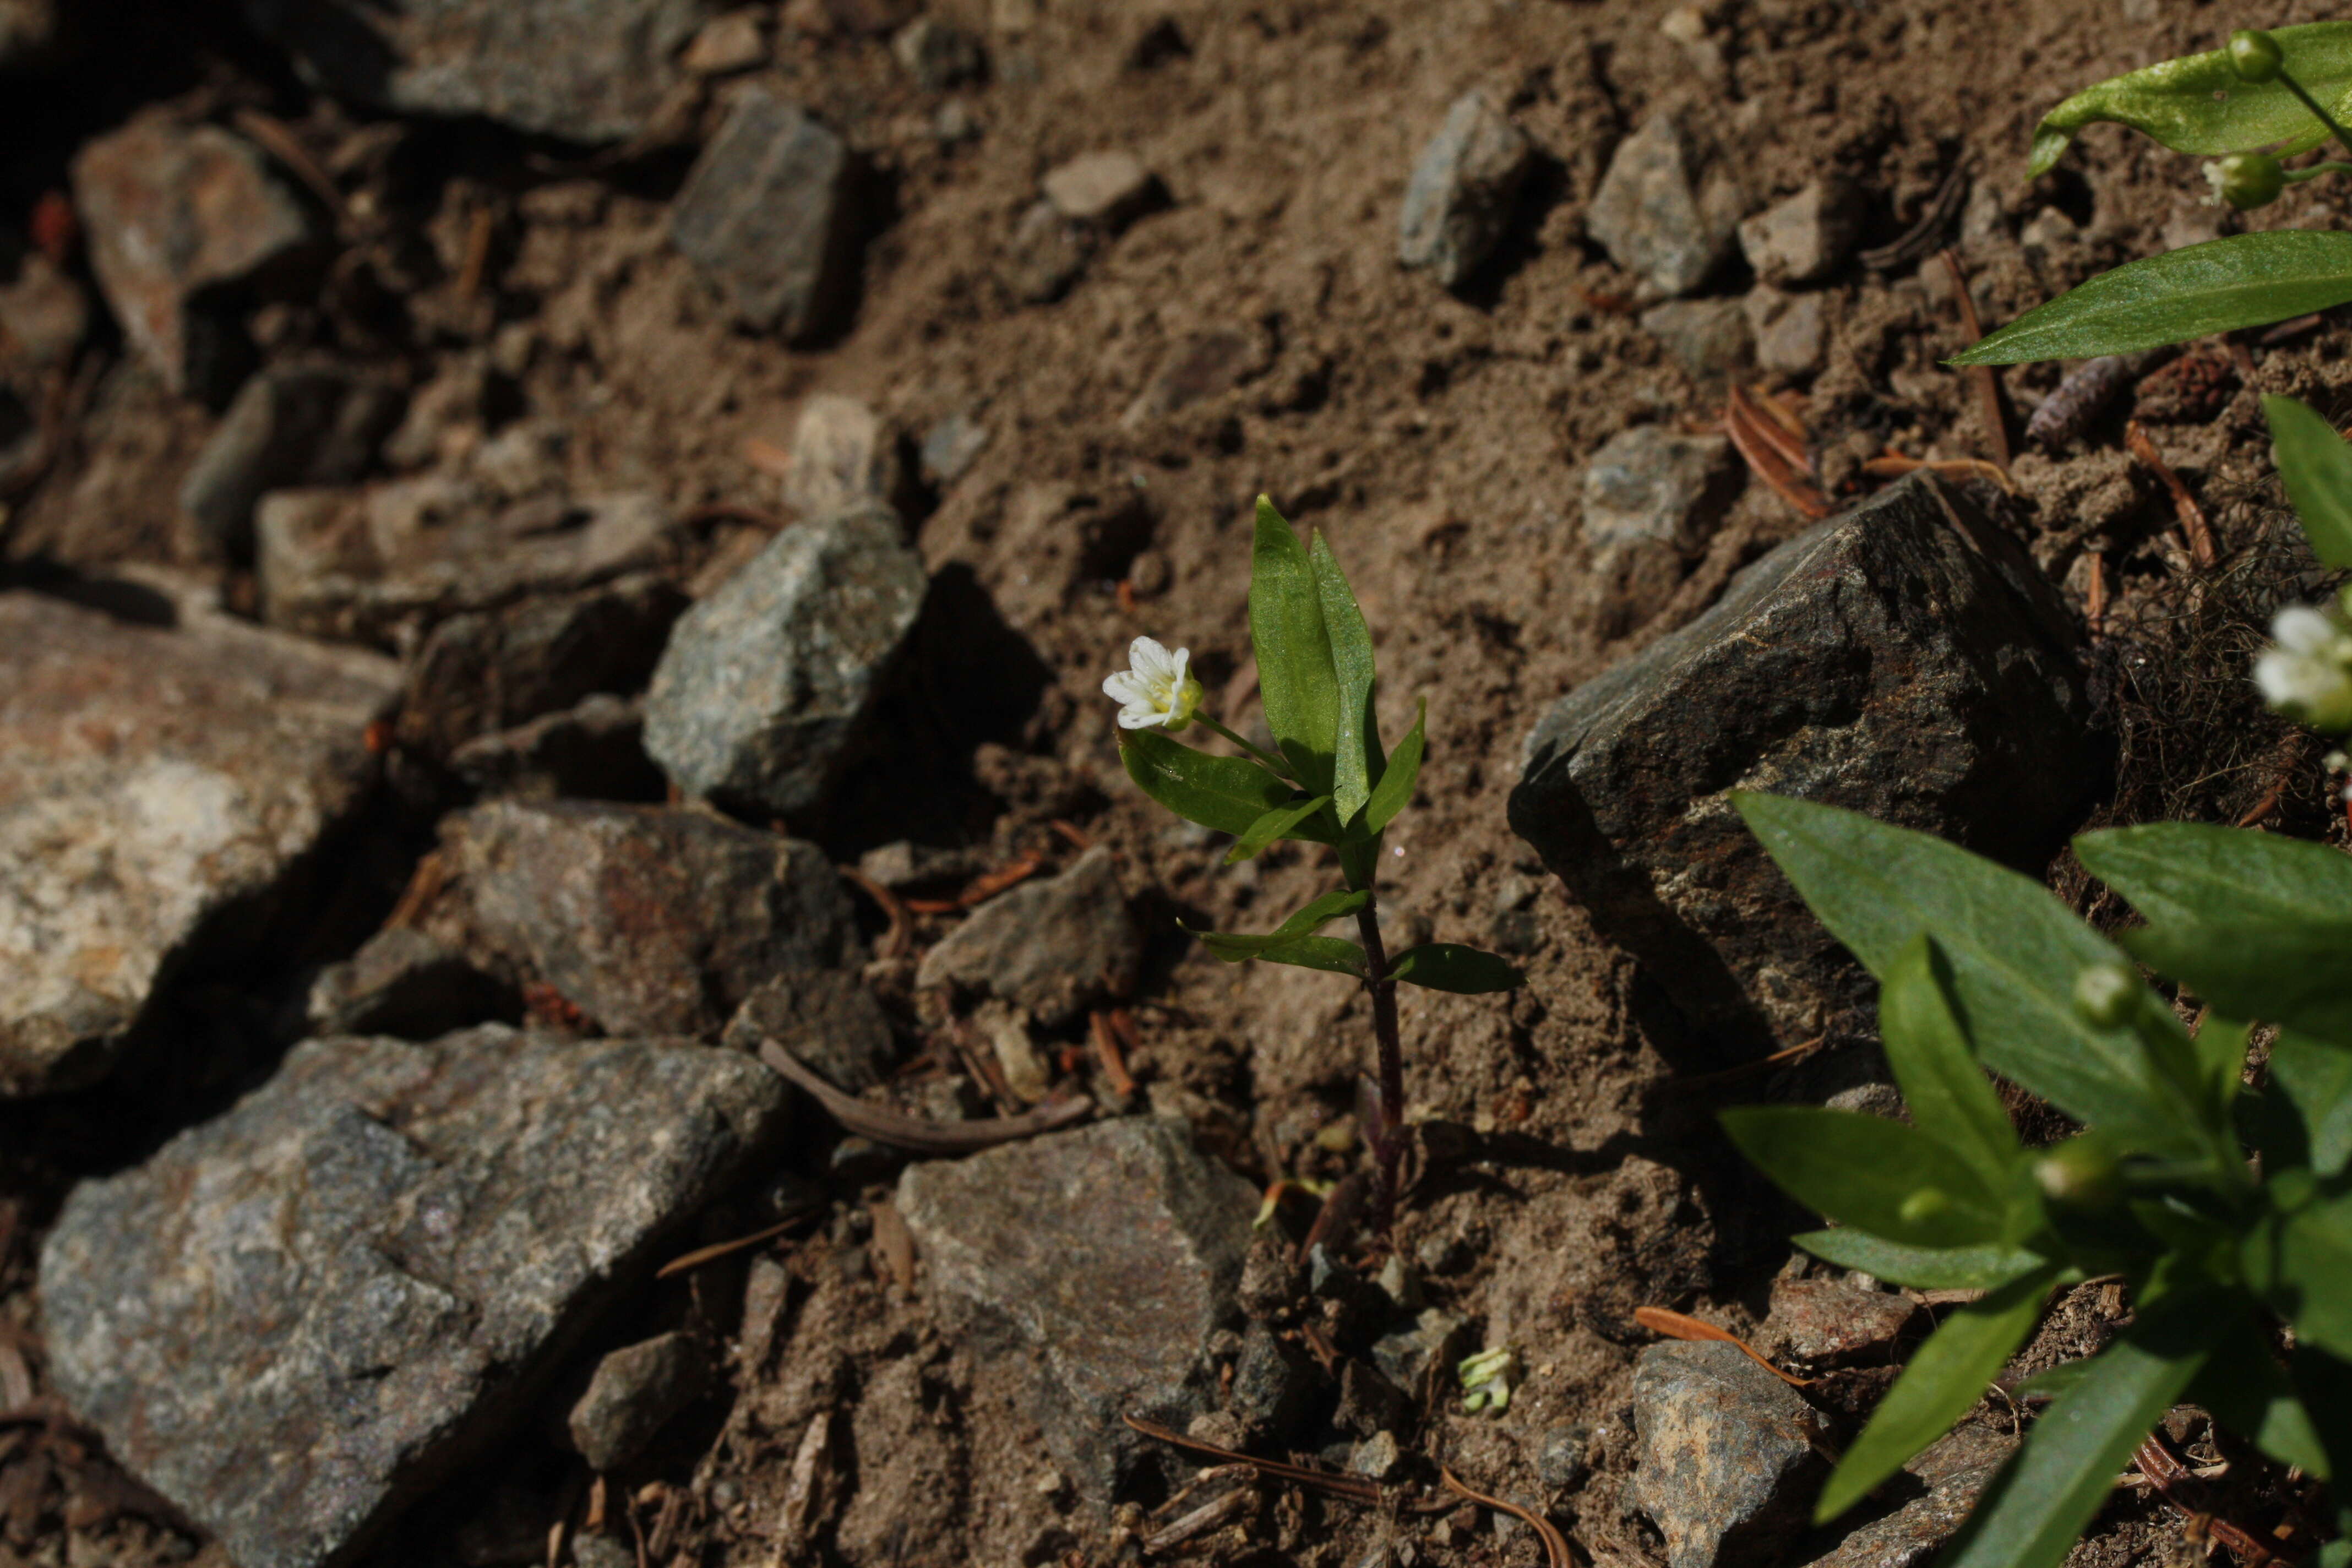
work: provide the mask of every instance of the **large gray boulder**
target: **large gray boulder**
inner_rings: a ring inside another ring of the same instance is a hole
[[[370,1037],[314,1040],[295,1048],[271,1080],[223,1116],[183,1132],[141,1166],[75,1189],[46,1242],[39,1269],[51,1375],[76,1413],[102,1433],[113,1457],[219,1538],[241,1568],[317,1568],[354,1559],[398,1510],[473,1458],[526,1413],[558,1358],[683,1221],[735,1177],[780,1125],[782,1081],[745,1057],[669,1041],[552,1039],[489,1025],[427,1045]]]
[[[866,504],[783,529],[765,550],[677,621],[647,691],[646,749],[682,791],[751,814],[793,815],[817,808],[850,756],[866,716],[921,609],[929,582],[919,556],[905,542],[898,516],[887,509]]]
[[[309,644],[192,606],[181,626],[137,625],[41,595],[0,592],[0,1098],[86,1086],[109,1071],[157,994],[189,971],[238,961],[272,938],[272,918],[300,905],[313,855],[358,813],[376,776],[363,735],[397,693],[397,668],[375,655]],[[159,595],[150,608],[160,620],[174,613]]]
[[[1727,792],[1743,788],[1798,795],[1943,836],[2010,864],[2038,871],[2090,805],[2106,767],[2069,612],[2021,548],[1954,489],[1920,474],[1785,543],[1743,572],[1706,614],[1567,695],[1528,733],[1509,819],[1610,937],[1641,960],[1686,1021],[1718,1045],[1756,1051],[1864,1024],[1867,982],[1803,906],[1737,816]]]

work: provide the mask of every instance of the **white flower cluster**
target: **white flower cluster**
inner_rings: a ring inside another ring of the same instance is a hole
[[[2352,729],[2352,634],[2325,611],[2308,606],[2292,606],[2277,613],[2273,629],[2275,645],[2259,655],[2252,674],[2266,700],[2275,710],[2324,731],[2340,732]]]

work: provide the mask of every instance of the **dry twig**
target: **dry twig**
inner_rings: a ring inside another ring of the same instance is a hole
[[[1635,1321],[1661,1335],[1685,1341],[1724,1342],[1735,1346],[1755,1363],[1794,1387],[1809,1387],[1814,1380],[1799,1377],[1780,1369],[1736,1334],[1686,1315],[1656,1307],[1641,1307],[1633,1313]]]
[[[758,1047],[761,1060],[814,1098],[834,1119],[850,1131],[885,1144],[930,1155],[960,1155],[1054,1131],[1084,1119],[1093,1111],[1093,1100],[1085,1096],[1049,1103],[1018,1115],[949,1123],[912,1117],[866,1103],[839,1090],[810,1069],[776,1041],[766,1038]]]
[[[1441,1479],[1450,1490],[1474,1503],[1510,1514],[1533,1527],[1543,1542],[1550,1568],[1573,1568],[1574,1560],[1567,1538],[1549,1520],[1536,1511],[1503,1500],[1476,1492],[1459,1481],[1450,1470],[1440,1466]]]
[[[1383,1489],[1373,1480],[1255,1458],[1198,1439],[1131,1414],[1122,1416],[1127,1426],[1148,1437],[1217,1459],[1220,1463],[1245,1465],[1261,1476],[1306,1487],[1366,1505],[1379,1505]]]
[[[1810,521],[1827,517],[1833,508],[1806,470],[1801,455],[1790,458],[1786,426],[1763,411],[1736,382],[1730,389],[1723,424],[1724,430],[1752,471]]]
[[[1979,416],[1996,468],[2006,469],[2011,460],[1997,369],[1987,364],[1966,367],[1976,394]],[[1972,342],[1984,336],[1976,305],[1955,252],[1944,247],[1939,254],[1955,289],[1961,321]]]
[[[2213,535],[2200,506],[2156,448],[2151,438],[2136,419],[2126,423],[2126,442],[2133,456],[2150,468],[2170,493],[2177,515],[2187,539],[2192,562],[2201,571],[2211,571],[2218,559]]]

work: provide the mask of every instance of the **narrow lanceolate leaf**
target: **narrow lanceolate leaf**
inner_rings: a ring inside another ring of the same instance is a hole
[[[1295,795],[1290,786],[1260,765],[1244,759],[1216,756],[1182,744],[1154,730],[1119,731],[1122,760],[1129,777],[1152,798],[1187,820],[1237,837],[1247,833],[1266,813],[1284,807]]]
[[[2124,946],[2160,973],[2182,983],[2225,1015],[2278,1023],[2350,1048],[2352,1043],[2352,921],[2311,921],[2149,926],[2121,933]]]
[[[1426,700],[1421,704],[1414,724],[1385,764],[1370,794],[1362,821],[1365,831],[1380,833],[1409,802],[1415,787],[1423,755]]]
[[[1372,780],[1380,776],[1383,759],[1373,707],[1375,681],[1374,656],[1370,637],[1363,615],[1327,542],[1318,531],[1308,552],[1339,689],[1333,795],[1341,824],[1351,824],[1369,800]]]
[[[2005,1185],[2022,1155],[2014,1128],[1975,1056],[1953,1010],[1948,990],[1948,964],[1931,939],[1923,933],[1899,952],[1881,986],[1880,1022],[1885,1051],[1916,1125],[1949,1146],[1996,1192]]]
[[[1264,713],[1270,730],[1303,784],[1315,793],[1334,793],[1336,742],[1340,707],[1339,682],[1318,584],[1306,549],[1267,498],[1258,498],[1249,600],[1251,627]]]
[[[1408,950],[1394,960],[1390,972],[1392,978],[1426,988],[1459,994],[1484,994],[1514,989],[1525,981],[1521,971],[1495,953],[1453,943],[1426,943]]]
[[[2038,176],[2053,167],[2074,133],[2092,122],[2117,122],[2138,130],[2175,151],[2208,156],[2269,147],[2283,153],[2307,150],[2326,140],[2326,131],[2280,81],[2254,85],[2239,80],[2224,50],[2167,60],[2096,84],[2067,99],[2043,119],[2035,131],[2028,177]],[[2352,100],[2352,23],[2326,22],[2273,29],[2271,36],[2281,47],[2287,73],[2340,117]]]
[[[2326,921],[2352,921],[2352,858],[2325,845],[2250,830],[2177,822],[2106,830],[2078,835],[2074,845],[2084,866],[2124,896],[2152,923]]]
[[[1885,1118],[1818,1107],[1745,1107],[1722,1112],[1719,1121],[1739,1150],[1791,1195],[1829,1218],[1921,1248],[1984,1246],[1998,1237],[2002,1217],[2000,1199],[1958,1155],[1922,1131]]]
[[[1356,912],[1370,900],[1369,891],[1350,889],[1325,894],[1298,910],[1273,931],[1260,935],[1195,931],[1178,922],[1180,926],[1229,962],[1239,962],[1297,937],[1311,935],[1333,920]]]
[[[2285,489],[2315,554],[2330,567],[2352,568],[2352,448],[2323,417],[2296,399],[2273,395],[2263,396],[2263,405],[2273,437],[2274,460]]]
[[[1885,826],[1856,814],[1786,797],[1741,793],[1732,798],[1749,826],[1828,929],[1882,982],[1905,946],[1922,931],[1931,932],[1949,965],[1948,990],[1956,1013],[1986,1065],[2087,1124],[2103,1128],[2145,1152],[2197,1158],[2209,1152],[2200,1098],[2175,1080],[2130,1028],[2095,1028],[2078,1016],[2073,1002],[2075,979],[2087,967],[2125,963],[2117,949],[2073,915],[2038,882],[1926,834]]]
[[[1297,835],[1296,830],[1332,801],[1329,795],[1318,795],[1266,812],[1250,826],[1229,849],[1223,863],[1229,865],[1250,859],[1278,839]]]
[[[2242,1249],[2242,1262],[2248,1283],[2294,1328],[2299,1342],[2352,1363],[2352,1194],[2310,1202],[2286,1215],[2266,1220],[2247,1236]]]
[[[1926,1289],[1996,1289],[2021,1277],[2047,1268],[2047,1259],[2032,1252],[2001,1246],[1921,1247],[1891,1241],[1852,1227],[1803,1232],[1792,1237],[1794,1243],[1815,1257],[1839,1267],[1864,1271],[1888,1282]]]
[[[2333,1468],[2315,1424],[2272,1347],[2271,1337],[2251,1314],[2240,1310],[2217,1343],[2198,1378],[2189,1386],[2189,1399],[2207,1408],[2222,1426],[2253,1442],[2283,1463],[2299,1467],[2321,1479],[2328,1479]]]
[[[1357,943],[1341,939],[1308,936],[1292,937],[1249,955],[1263,961],[1320,970],[1362,979],[1367,972],[1363,950]]]
[[[2035,1328],[2054,1273],[2045,1270],[2016,1281],[1951,1314],[1914,1355],[1899,1378],[1878,1403],[1869,1421],[1828,1480],[1815,1506],[1814,1522],[1825,1522],[1860,1501],[1948,1429],[1983,1396],[1986,1386]]]
[[[2143,1307],[2137,1322],[2113,1345],[2092,1361],[2035,1423],[2019,1457],[1997,1477],[1939,1563],[1939,1568],[2056,1568],[2107,1498],[2129,1455],[2157,1421],[2180,1396],[2202,1365],[2227,1304],[2218,1292],[2177,1293]]]
[[[2237,329],[2268,324],[2352,300],[2352,233],[2280,229],[2226,237],[2144,258],[2105,272],[2031,311],[1954,357],[1955,364],[2000,364],[2130,353]]]
[[[2283,1094],[2292,1105],[2302,1124],[2311,1171],[2323,1179],[2341,1173],[2352,1158],[2352,1049],[2316,1040],[2292,1030],[2282,1030],[2273,1043],[2269,1064],[2274,1093]]]

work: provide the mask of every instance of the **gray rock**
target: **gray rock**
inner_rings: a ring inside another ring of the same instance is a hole
[[[841,328],[853,289],[858,239],[856,208],[860,164],[843,139],[790,102],[757,87],[737,95],[720,129],[703,151],[672,205],[670,232],[673,244],[724,290],[740,324],[754,331],[778,331],[793,342],[823,337]]]
[[[834,971],[816,971],[768,981],[752,990],[725,1027],[723,1044],[755,1056],[762,1040],[773,1039],[841,1089],[853,1093],[881,1085],[898,1054],[887,1015],[857,975]]]
[[[1788,294],[1761,284],[1746,295],[1744,305],[1749,328],[1754,336],[1756,362],[1760,369],[1774,374],[1800,378],[1818,373],[1826,360],[1827,323],[1822,294],[1816,292]]]
[[[1084,153],[1048,171],[1040,181],[1043,196],[1063,218],[1108,231],[1116,231],[1140,215],[1160,196],[1157,178],[1135,154],[1118,149]]]
[[[1824,1365],[1865,1357],[1883,1363],[1892,1359],[1893,1346],[1916,1315],[1916,1304],[1904,1296],[1861,1289],[1842,1281],[1825,1279],[1780,1279],[1771,1285],[1769,1315],[1764,1329],[1765,1342],[1802,1361]]]
[[[562,797],[643,802],[662,799],[667,783],[644,750],[642,703],[599,693],[567,710],[465,742],[449,754],[449,766],[478,796],[545,799]]]
[[[514,991],[436,939],[409,927],[389,927],[370,939],[352,958],[328,966],[314,979],[306,997],[305,1033],[311,1036],[375,1035],[427,1040],[480,1022],[519,1022],[521,1009]]]
[[[576,595],[530,597],[504,609],[456,614],[435,626],[411,660],[398,731],[402,743],[444,758],[478,737],[574,707],[590,695],[626,693],[643,689],[660,657],[672,626],[688,604],[684,594],[663,577],[636,574]]]
[[[1433,1307],[1423,1310],[1412,1325],[1388,1332],[1373,1342],[1371,1352],[1374,1363],[1394,1384],[1417,1397],[1424,1392],[1433,1377],[1443,1378],[1464,1354],[1467,1327],[1464,1319]]]
[[[651,494],[632,493],[575,501],[551,492],[501,505],[477,481],[440,472],[356,490],[312,489],[278,491],[266,496],[256,512],[257,568],[265,620],[304,635],[394,647],[409,644],[446,616],[504,605],[530,595],[566,593],[661,564],[672,517]]]
[[[1350,1472],[1378,1480],[1387,1480],[1402,1468],[1404,1457],[1395,1436],[1391,1431],[1381,1430],[1354,1447],[1349,1455],[1347,1467]]]
[[[1583,1479],[1590,1469],[1592,1432],[1589,1426],[1579,1424],[1542,1431],[1537,1442],[1535,1466],[1538,1479],[1549,1495],[1557,1498]]]
[[[318,647],[220,615],[191,612],[178,627],[134,624],[19,590],[0,594],[0,1097],[89,1085],[106,1074],[159,991],[190,973],[240,961],[285,935],[273,921],[300,916],[312,852],[356,816],[376,776],[362,732],[389,708],[398,688],[395,668],[374,655]]]
[[[1409,181],[1400,222],[1398,258],[1407,268],[1429,268],[1441,286],[1454,289],[1468,279],[1493,252],[1507,228],[1515,202],[1534,159],[1529,139],[1482,93],[1473,89],[1454,100],[1442,127],[1423,147]]]
[[[1674,359],[1696,381],[1719,381],[1746,368],[1753,354],[1753,338],[1746,308],[1740,300],[1671,300],[1643,312],[1640,325],[1661,342]]]
[[[1015,1003],[1050,1028],[1076,1016],[1108,985],[1117,991],[1133,975],[1142,947],[1108,847],[1097,846],[1059,876],[1023,883],[983,904],[925,955],[916,980],[920,987],[950,983]]]
[[[680,618],[652,679],[646,707],[646,745],[681,791],[751,813],[795,814],[818,808],[853,752],[866,717],[921,609],[929,584],[919,556],[904,543],[898,517],[886,509],[869,507],[824,515],[781,531],[763,552]]]
[[[1066,218],[1051,201],[1042,197],[1024,210],[1010,236],[1001,267],[1004,284],[1021,301],[1047,304],[1062,297],[1082,274],[1102,240],[1095,227]]]
[[[673,90],[684,81],[675,59],[714,8],[707,0],[405,0],[394,6],[366,0],[245,0],[244,12],[255,28],[291,52],[303,72],[328,90],[373,108],[413,115],[489,118],[525,132],[584,142],[624,141],[650,130]]]
[[[1406,1429],[1411,1426],[1415,1409],[1412,1399],[1382,1373],[1366,1363],[1349,1359],[1341,1367],[1339,1397],[1330,1423],[1337,1430],[1365,1440],[1380,1433]]]
[[[44,1245],[40,1273],[50,1373],[77,1414],[103,1433],[110,1454],[214,1533],[243,1568],[312,1568],[357,1557],[402,1506],[479,1455],[524,1412],[578,1329],[626,1288],[681,1221],[732,1181],[780,1126],[782,1082],[744,1058],[672,1042],[554,1040],[490,1025],[427,1045],[363,1037],[312,1041],[294,1049],[270,1080],[224,1115],[179,1135],[141,1166],[76,1188]]]
[[[679,59],[683,69],[698,77],[721,77],[755,69],[768,62],[771,48],[761,25],[761,14],[756,10],[745,9],[726,13],[703,25]]]
[[[948,22],[926,16],[907,24],[891,41],[894,55],[923,92],[938,92],[977,80],[986,73],[987,58],[985,48],[978,38]]]
[[[611,1033],[714,1036],[757,985],[777,976],[827,968],[858,956],[852,915],[837,878],[821,849],[700,813],[571,801],[503,802],[478,806],[444,823],[442,853],[464,889],[472,931],[487,953],[546,984]]]
[[[1742,486],[1743,471],[1727,439],[1717,436],[1686,436],[1655,426],[1643,426],[1616,435],[1590,459],[1584,476],[1580,530],[1591,556],[1591,577],[1583,594],[1589,616],[1602,636],[1620,636],[1646,621],[1665,605],[1706,545]],[[1512,925],[1527,925],[1532,941],[1532,916]]]
[[[1748,200],[1734,170],[1669,110],[1660,110],[1619,146],[1586,214],[1587,230],[1620,267],[1639,276],[1657,295],[1680,295],[1696,289],[1729,255]]]
[[[1292,1436],[1305,1420],[1316,1394],[1329,1384],[1327,1374],[1303,1350],[1294,1347],[1260,1322],[1254,1321],[1245,1329],[1228,1394],[1228,1410],[1242,1421],[1253,1442],[1280,1446]]]
[[[184,124],[154,112],[88,142],[74,157],[71,171],[75,206],[88,238],[89,259],[101,290],[129,341],[172,388],[217,404],[231,394],[254,357],[234,314],[237,290],[302,259],[320,240],[309,213],[251,143],[216,126]]]
[[[253,510],[265,491],[288,488],[341,485],[356,479],[366,470],[379,444],[401,419],[405,400],[398,388],[384,380],[331,366],[293,366],[270,368],[248,379],[191,468],[179,494],[180,508],[194,523],[199,542],[210,552],[241,559],[251,555]]]
[[[1591,912],[1596,925],[1667,984],[1666,1000],[1717,1046],[1749,1051],[1863,1022],[1868,987],[1747,832],[1724,792],[1748,787],[1813,799],[1946,837],[2009,864],[2041,868],[2090,801],[2105,767],[2069,612],[2021,549],[1957,492],[1925,474],[1910,478],[1782,545],[1741,574],[1706,614],[1568,695],[1528,734],[1509,820]]]
[[[800,411],[790,448],[790,465],[782,489],[784,501],[804,519],[835,512],[893,506],[904,500],[908,479],[898,430],[866,404],[847,396],[822,393],[806,400]]]
[[[573,1445],[593,1470],[602,1473],[615,1470],[636,1457],[666,1425],[698,1399],[710,1384],[711,1370],[709,1355],[692,1335],[676,1331],[611,1352],[598,1363],[585,1391],[569,1413],[567,1427]]]
[[[1802,1527],[1813,1491],[1826,1468],[1813,1445],[1826,1435],[1823,1419],[1798,1393],[1729,1343],[1655,1343],[1642,1352],[1635,1373],[1633,1406],[1640,1459],[1629,1490],[1630,1501],[1655,1523],[1663,1536],[1669,1568],[1748,1568],[1771,1563]]]
[[[1760,281],[1779,288],[1818,282],[1831,276],[1843,263],[1859,236],[1863,213],[1859,192],[1848,182],[1834,176],[1811,183],[1801,191],[1739,224],[1738,245]]]
[[[969,470],[986,447],[991,437],[990,428],[967,414],[956,411],[941,418],[925,434],[920,449],[920,462],[924,476],[934,487],[949,486]]]
[[[1182,1122],[1131,1117],[1015,1143],[958,1161],[914,1164],[899,1180],[897,1204],[916,1240],[932,1294],[954,1329],[983,1354],[1026,1352],[1032,1359],[1031,1410],[1057,1464],[1098,1502],[1151,1454],[1120,1417],[1129,1412],[1182,1428],[1215,1402],[1209,1342],[1229,1319],[1255,1198],[1247,1183],[1197,1152]]]
[[[1892,1512],[1853,1530],[1831,1552],[1810,1560],[1805,1568],[1922,1568],[1958,1531],[2017,1445],[2014,1438],[1989,1427],[1963,1427],[1937,1441],[1904,1468],[1906,1473],[1927,1489]]]

